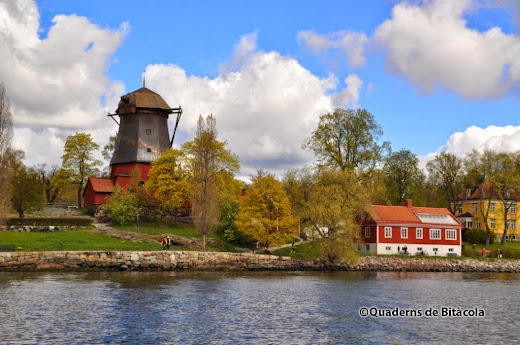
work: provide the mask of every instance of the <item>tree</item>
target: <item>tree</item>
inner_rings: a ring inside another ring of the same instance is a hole
[[[298,236],[298,224],[296,219],[291,214],[291,207],[290,202],[281,182],[275,179],[274,175],[270,174],[264,174],[261,170],[257,176],[252,177],[252,186],[248,188],[244,197],[240,202],[239,210],[235,224],[243,233],[249,236],[254,240],[258,241],[266,247],[286,243],[294,238]]]
[[[384,179],[390,202],[394,205],[399,205],[403,203],[405,199],[416,199],[419,205],[422,201],[422,190],[425,177],[423,172],[419,169],[418,164],[419,160],[411,151],[403,149],[399,151],[391,153],[385,161],[383,169]]]
[[[314,171],[304,167],[304,169],[288,171],[284,178],[284,185],[290,197],[294,213],[300,220],[302,229],[313,229],[318,236],[322,256],[332,262],[337,261],[352,260],[356,255],[355,246],[357,242],[356,230],[358,226],[358,220],[362,218],[370,202],[370,197],[366,188],[361,183],[355,171],[336,171],[328,169],[322,169]]]
[[[312,150],[317,157],[321,164],[334,169],[344,170],[362,168],[375,165],[381,158],[383,148],[388,148],[390,144],[386,142],[381,146],[376,143],[383,133],[381,127],[374,119],[373,115],[364,109],[353,110],[351,109],[336,109],[333,113],[329,113],[321,116],[317,128],[302,146]]]
[[[10,165],[12,154],[11,144],[13,136],[13,126],[11,109],[9,100],[7,96],[4,84],[0,82],[0,223],[1,225],[6,218],[10,208],[10,201],[12,189],[12,168]]]
[[[58,186],[52,183],[51,182],[54,177],[58,174],[59,168],[58,166],[54,165],[49,168],[48,169],[45,163],[44,164],[40,164],[34,167],[34,169],[39,175],[40,182],[44,185],[46,200],[47,203],[53,203],[58,196],[60,190]]]
[[[225,171],[232,173],[238,172],[240,168],[238,157],[226,149],[227,142],[221,142],[217,140],[216,119],[210,114],[205,120],[201,115],[199,117],[196,135],[192,141],[183,144],[182,148],[188,157],[191,174],[191,195],[192,213],[194,222],[199,231],[202,235],[202,249],[205,250],[206,246],[206,235],[215,229],[219,222],[220,214],[220,210],[218,178],[219,173]]]
[[[118,135],[118,131],[113,135],[109,136],[109,138],[108,143],[104,146],[102,151],[101,152],[104,159],[106,162],[110,163],[116,148]],[[102,175],[103,177],[107,177],[107,179],[110,175],[110,166],[108,165],[103,168]]]
[[[90,134],[77,132],[73,135],[69,135],[64,146],[64,153],[62,156],[62,167],[55,178],[57,181],[57,185],[65,185],[69,183],[77,185],[77,195],[78,207],[82,208],[82,192],[86,183],[88,176],[95,175],[99,172],[98,168],[102,163],[94,158],[93,152],[99,149],[99,145],[94,142]]]
[[[112,194],[105,204],[101,207],[111,221],[117,224],[123,225],[132,223],[136,220],[140,211],[138,204],[138,198],[136,194],[132,192],[123,190],[119,186],[115,186],[114,190]]]
[[[443,152],[427,163],[427,168],[429,175],[429,180],[432,185],[439,190],[444,197],[445,204],[453,215],[455,211],[461,204],[461,196],[464,192],[464,179],[463,160],[453,154],[445,152]]]
[[[146,191],[158,201],[161,208],[165,211],[174,213],[175,217],[175,223],[177,223],[177,209],[184,205],[188,205],[190,198],[189,171],[185,165],[183,154],[180,150],[172,149],[168,149],[158,158],[153,162],[149,175],[149,179],[146,183]]]
[[[39,174],[35,169],[26,167],[21,160],[24,156],[23,151],[18,151],[15,161],[13,163],[14,178],[13,179],[13,192],[11,200],[13,207],[19,215],[20,219],[24,217],[26,212],[41,210],[44,204],[44,186],[41,181]]]

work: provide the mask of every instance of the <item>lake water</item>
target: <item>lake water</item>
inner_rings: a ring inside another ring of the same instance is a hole
[[[519,337],[518,299],[520,295],[520,274],[448,273],[394,273],[390,272],[288,273],[257,272],[253,273],[100,272],[60,273],[4,273],[0,274],[0,344],[250,344],[411,344],[434,343],[454,344],[477,343],[515,343]],[[373,307],[371,313],[409,313],[403,317],[360,317],[362,307]],[[462,312],[486,315],[471,317],[442,317],[443,307]],[[439,312],[438,316],[424,315]]]

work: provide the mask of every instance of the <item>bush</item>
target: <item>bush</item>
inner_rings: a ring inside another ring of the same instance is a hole
[[[118,187],[116,187],[113,193],[108,200],[108,202],[102,206],[102,210],[106,213],[107,217],[113,222],[120,225],[124,225],[129,224],[135,221],[138,214],[139,214],[138,199],[137,195],[135,193],[129,192],[122,190]]]
[[[92,224],[93,220],[92,218],[86,217],[49,217],[45,218],[10,218],[7,222],[7,226],[25,226],[23,225],[32,226],[88,226]]]
[[[486,232],[485,230],[475,229],[465,229],[462,233],[462,240],[469,243],[470,244],[485,244],[486,242]],[[489,244],[493,244],[496,236],[494,232],[491,232],[490,240]]]

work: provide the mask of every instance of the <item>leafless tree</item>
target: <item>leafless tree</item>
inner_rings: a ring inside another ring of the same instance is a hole
[[[12,170],[10,166],[12,151],[11,144],[13,136],[13,126],[11,109],[9,100],[7,96],[4,84],[0,82],[0,224],[5,219],[10,209],[10,201],[12,186],[11,182],[12,176]]]

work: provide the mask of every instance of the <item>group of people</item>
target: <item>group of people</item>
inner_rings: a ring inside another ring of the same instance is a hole
[[[161,242],[163,250],[169,250],[171,245],[171,240],[170,236],[166,236],[162,238]]]
[[[502,258],[503,257],[501,249],[498,249],[498,254],[497,252],[498,258]],[[481,252],[483,257],[485,257],[487,252],[485,247],[484,247]]]

